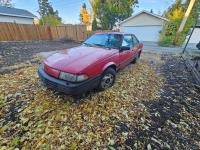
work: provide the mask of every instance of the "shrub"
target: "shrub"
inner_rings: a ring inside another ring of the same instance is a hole
[[[159,45],[163,46],[167,46],[172,45],[174,38],[178,29],[179,25],[181,21],[180,19],[176,19],[178,20],[173,20],[168,22],[164,27],[160,34],[159,41]]]
[[[51,15],[47,15],[49,16],[46,16],[41,19],[40,20],[40,24],[43,25],[47,25],[56,26],[62,24],[62,22],[57,16]]]
[[[95,18],[92,22],[92,31],[96,31],[98,28],[96,19]]]

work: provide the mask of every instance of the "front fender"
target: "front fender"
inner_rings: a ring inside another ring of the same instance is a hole
[[[108,68],[111,66],[113,66],[117,67],[117,66],[114,62],[110,62],[106,64],[105,64],[103,68],[102,67],[102,72],[103,72]]]

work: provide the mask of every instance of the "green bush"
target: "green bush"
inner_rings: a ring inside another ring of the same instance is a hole
[[[162,33],[160,36],[159,45],[162,46],[170,46],[172,42],[171,39],[171,37],[169,36],[164,36]]]
[[[172,20],[174,21],[169,21],[164,27],[160,34],[159,41],[159,45],[164,46],[168,46],[172,45],[173,41],[177,31],[180,24],[181,20]]]
[[[47,16],[46,16],[40,19],[40,23],[41,25],[45,25],[56,26],[62,24],[62,22],[57,16],[49,15]]]
[[[92,22],[92,31],[96,31],[98,27],[97,24],[96,17]]]

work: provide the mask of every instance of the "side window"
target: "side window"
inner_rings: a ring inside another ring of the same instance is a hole
[[[134,46],[136,46],[139,42],[139,40],[133,35],[132,34]]]
[[[121,44],[122,36],[123,35],[114,34],[110,34],[109,39],[109,41],[107,45],[109,46],[107,47],[116,48],[114,49],[119,49]]]
[[[134,45],[133,40],[131,35],[125,35],[123,39],[122,46],[126,46],[132,48]]]

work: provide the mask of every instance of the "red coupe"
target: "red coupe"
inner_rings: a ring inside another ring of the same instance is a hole
[[[130,63],[133,62],[137,62],[141,54],[143,48],[143,44],[141,44],[134,34],[126,34],[118,32],[109,32],[107,33],[99,33],[95,34],[85,41],[81,46],[65,50],[54,54],[48,57],[39,68],[38,72],[41,79],[46,86],[52,89],[71,95],[79,95],[87,92],[91,90],[96,88],[102,90],[104,90],[110,87],[114,84],[116,76],[116,72],[121,69],[122,69]]]

